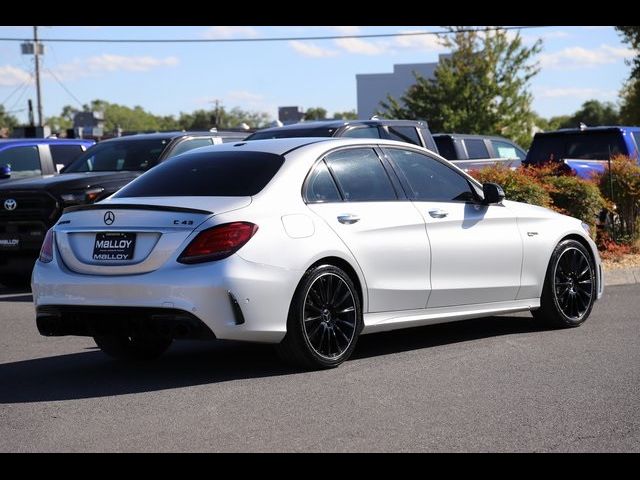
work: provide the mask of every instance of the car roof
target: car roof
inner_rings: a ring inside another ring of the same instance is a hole
[[[606,132],[635,131],[640,131],[640,127],[636,126],[593,126],[595,127],[575,128],[567,128],[544,132],[540,132],[536,133],[536,136],[545,136],[562,135],[579,133],[598,132]]]
[[[111,142],[147,140],[172,140],[176,138],[192,136],[208,136],[213,137],[236,136],[241,136],[243,132],[237,132],[217,131],[213,132],[209,131],[172,131],[169,132],[142,133],[111,138],[102,141],[99,143]]]
[[[8,139],[0,139],[0,146],[10,145],[15,144],[64,144],[66,143],[71,144],[92,144],[96,142],[94,140],[82,139],[75,139],[43,138],[12,138]]]
[[[211,146],[201,147],[191,152],[203,152],[207,150],[219,152],[220,151],[237,151],[242,148],[247,151],[253,151],[284,155],[294,150],[309,145],[322,143],[329,144],[334,147],[357,145],[379,145],[400,146],[406,148],[415,148],[424,149],[423,147],[398,141],[392,140],[372,138],[319,137],[289,137],[285,138],[266,139],[234,142]],[[183,154],[187,156],[190,152]]]
[[[380,119],[359,119],[357,120],[331,120],[309,121],[301,122],[277,127],[273,127],[257,130],[260,132],[264,132],[288,130],[308,130],[315,129],[338,128],[350,125],[368,125],[372,126],[383,125],[418,125],[427,126],[426,122],[417,120],[402,120]]]

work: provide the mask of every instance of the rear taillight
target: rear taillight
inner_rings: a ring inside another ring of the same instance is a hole
[[[176,261],[186,264],[191,264],[211,261],[223,259],[233,254],[249,241],[258,229],[257,225],[247,222],[235,222],[217,226],[200,232],[191,242]]]
[[[39,257],[39,261],[46,263],[50,263],[53,259],[54,230],[53,229],[49,229],[46,234],[41,249]]]

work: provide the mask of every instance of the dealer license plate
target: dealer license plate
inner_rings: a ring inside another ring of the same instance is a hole
[[[102,261],[125,261],[133,259],[136,239],[136,234],[127,232],[103,232],[96,234],[93,252],[93,260]]]

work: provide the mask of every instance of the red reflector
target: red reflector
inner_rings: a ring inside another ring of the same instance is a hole
[[[41,249],[39,257],[39,261],[45,263],[50,263],[53,259],[53,252],[54,234],[53,229],[49,229],[46,234]]]
[[[218,260],[225,258],[233,254],[249,241],[258,229],[258,226],[249,222],[234,222],[217,226],[200,232],[196,237],[187,247],[180,256],[177,261],[181,263],[190,264]]]

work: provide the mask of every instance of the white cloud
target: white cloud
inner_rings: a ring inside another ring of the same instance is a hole
[[[254,28],[250,26],[211,26],[203,33],[203,37],[209,39],[243,37],[255,37],[258,35],[258,31]]]
[[[620,47],[613,47],[604,44],[595,49],[588,49],[581,47],[568,47],[559,51],[540,55],[540,63],[542,67],[549,68],[588,68],[613,63],[621,59],[633,57],[636,53],[633,49]]]
[[[414,49],[426,51],[434,51],[443,50],[443,45],[436,35],[411,35],[407,36],[403,36],[395,37],[392,45],[395,47],[407,49]],[[399,33],[419,33],[424,31],[402,31]]]
[[[156,68],[167,67],[176,67],[179,63],[179,59],[174,56],[159,58],[148,56],[125,56],[109,54],[102,54],[83,59],[76,59],[69,63],[59,65],[52,70],[58,78],[70,80],[87,76],[120,71],[133,72],[146,72]],[[44,75],[48,75],[46,71]]]
[[[313,43],[306,41],[301,41],[295,40],[289,42],[289,45],[297,52],[304,56],[317,58],[335,56],[338,52],[334,50],[324,48],[317,45]]]
[[[599,99],[606,99],[615,98],[618,92],[614,90],[606,90],[595,88],[582,88],[578,87],[556,88],[550,88],[544,87],[539,89],[535,92],[536,96],[544,98],[553,98],[570,97],[582,99],[596,98]]]
[[[335,40],[334,43],[339,47],[349,53],[368,55],[378,55],[386,52],[387,48],[383,45],[370,42],[356,38],[344,38]]]
[[[12,65],[6,65],[4,66],[0,66],[0,86],[6,87],[17,86],[31,80],[31,75],[23,69],[11,66]]]

